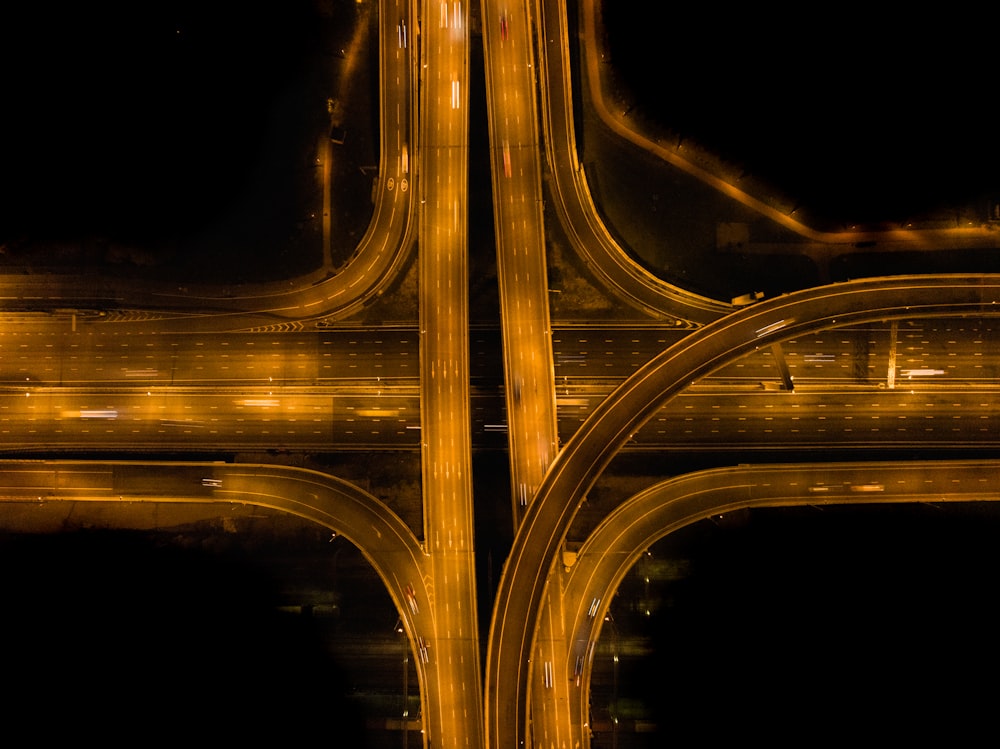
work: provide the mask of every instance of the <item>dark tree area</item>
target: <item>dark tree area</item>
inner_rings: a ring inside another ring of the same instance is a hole
[[[902,220],[969,203],[998,188],[996,178],[1000,162],[992,126],[992,25],[958,13],[915,12],[878,14],[845,8],[808,17],[786,9],[753,5],[726,7],[603,2],[601,6],[615,72],[645,115],[779,189],[841,224]],[[939,39],[962,40],[944,49]]]
[[[659,685],[648,693],[661,737],[698,737],[723,741],[761,739],[807,745],[834,738],[853,745],[863,734],[878,744],[932,736],[972,736],[991,729],[992,675],[1000,661],[994,589],[1000,566],[997,544],[998,518],[986,505],[942,509],[937,507],[869,507],[755,511],[747,522],[731,528],[706,526],[673,540],[678,544],[691,543],[691,575],[665,587],[668,602],[642,627],[654,644],[653,655],[638,665],[637,681]],[[662,554],[671,544],[664,540],[657,551]]]
[[[288,743],[364,747],[364,718],[348,703],[343,672],[324,649],[308,619],[282,613],[277,607],[279,588],[266,572],[243,560],[158,544],[137,533],[95,531],[56,535],[8,537],[0,541],[0,563],[5,571],[1,588],[4,613],[0,629],[6,649],[3,664],[8,697],[5,712],[8,731],[39,744],[98,742],[106,747],[158,743],[236,744]]]

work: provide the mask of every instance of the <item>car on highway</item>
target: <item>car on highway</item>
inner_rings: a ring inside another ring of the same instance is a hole
[[[588,613],[588,618],[594,618],[598,610],[600,599],[595,597],[592,601],[589,608]]]
[[[404,591],[407,603],[413,615],[417,615],[419,612],[419,607],[417,603],[415,592],[412,584],[407,584]]]
[[[500,23],[501,41],[508,41],[508,20],[507,13],[505,12],[500,15]]]

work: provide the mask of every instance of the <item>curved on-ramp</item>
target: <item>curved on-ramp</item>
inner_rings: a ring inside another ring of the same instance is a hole
[[[588,490],[627,439],[667,401],[697,379],[748,352],[807,331],[831,327],[841,324],[934,315],[1000,315],[1000,275],[979,276],[914,276],[862,280],[821,287],[779,297],[733,313],[698,330],[654,358],[617,388],[575,433],[550,468],[515,537],[513,546],[499,584],[489,634],[484,691],[487,745],[493,749],[523,746],[528,732],[528,705],[530,661],[542,600],[570,524]]]
[[[416,86],[415,44],[400,54],[396,28],[402,14],[384,0],[379,5],[379,166],[375,189],[373,215],[365,234],[347,262],[338,269],[324,267],[307,276],[273,283],[220,285],[201,284],[197,278],[182,286],[143,279],[86,278],[67,275],[23,275],[0,277],[0,296],[6,309],[41,311],[73,307],[98,310],[140,310],[150,315],[177,316],[179,324],[187,331],[239,325],[226,320],[252,320],[257,327],[271,322],[332,320],[350,317],[379,299],[397,278],[414,248],[416,212],[413,196],[416,178],[415,169],[401,173],[402,150],[409,143],[416,143],[417,131],[412,103]]]
[[[358,548],[386,586],[406,630],[418,671],[422,704],[431,708],[424,711],[425,731],[434,736],[443,728],[439,710],[441,685],[435,664],[426,664],[418,655],[417,637],[429,639],[434,630],[433,588],[429,584],[428,561],[420,542],[397,515],[376,498],[352,484],[329,475],[305,469],[263,464],[224,464],[220,463],[44,460],[40,461],[0,461],[0,502],[33,504],[54,502],[105,503],[118,506],[118,516],[127,518],[128,507],[140,503],[184,503],[219,507],[220,515],[231,504],[253,505],[287,513],[335,531]],[[410,606],[407,599],[410,594],[429,605]]]
[[[732,309],[730,304],[710,299],[667,283],[642,267],[616,242],[599,216],[577,155],[573,105],[573,87],[568,40],[575,37],[567,27],[566,0],[546,0],[537,4],[542,123],[547,157],[552,174],[551,186],[556,209],[569,240],[587,266],[611,293],[632,307],[655,319],[675,318],[701,324],[709,322]]]
[[[549,688],[535,674],[531,690],[532,732],[569,738],[567,746],[582,745],[588,733],[590,677],[593,655],[610,603],[627,573],[650,546],[679,529],[712,516],[747,508],[809,506],[841,504],[884,504],[1000,501],[1000,461],[948,461],[932,462],[859,462],[820,464],[745,465],[701,471],[662,481],[631,497],[609,514],[582,545],[571,568],[555,570],[562,578],[560,611],[546,604],[543,616],[552,616],[566,637],[546,641],[540,632],[535,651],[535,663],[550,660],[556,678]]]

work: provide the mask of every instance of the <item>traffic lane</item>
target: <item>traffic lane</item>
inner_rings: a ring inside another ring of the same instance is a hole
[[[422,70],[423,115],[431,125],[421,133],[421,224],[419,264],[421,351],[423,495],[426,501],[424,517],[433,579],[441,594],[434,606],[434,629],[422,652],[438,690],[428,695],[427,740],[437,746],[475,745],[482,725],[474,583],[469,398],[469,351],[467,285],[468,46],[466,6],[457,1],[425,6],[422,37],[428,66]]]
[[[294,331],[265,333],[172,335],[133,331],[112,324],[95,325],[81,331],[23,331],[15,325],[0,331],[0,383],[35,385],[85,385],[89,384],[186,385],[241,383],[316,384],[338,380],[370,380],[405,377],[417,378],[418,336],[416,329],[354,330],[311,332]]]
[[[256,448],[330,451],[337,449],[420,448],[425,425],[416,388],[385,384],[381,387],[316,390],[246,388],[217,392],[206,389],[20,389],[0,394],[0,446],[12,449],[82,446],[115,449],[166,446],[180,450]],[[695,386],[681,393],[632,433],[623,450],[662,447],[687,448],[776,449],[825,446],[884,447],[893,445],[942,446],[970,440],[983,445],[997,441],[998,400],[993,386],[921,383],[907,389],[841,389],[833,387],[804,388],[793,393],[739,387]],[[469,414],[430,394],[427,407],[438,415],[446,444],[463,446],[467,427],[477,447],[507,449],[509,428],[504,394],[498,390],[472,390]],[[579,386],[573,383],[558,389],[558,425],[561,442],[566,443],[611,394],[613,386]],[[450,452],[440,458],[445,473],[462,462]],[[527,445],[543,461],[550,446],[544,441]]]
[[[628,444],[723,446],[743,450],[764,449],[845,446],[857,449],[873,447],[886,448],[897,444],[950,445],[958,443],[992,444],[996,442],[1000,405],[996,389],[964,388],[897,390],[875,389],[847,392],[824,388],[819,392],[763,392],[737,393],[727,396],[716,392],[682,393],[634,433]]]
[[[177,335],[133,330],[113,324],[91,324],[74,332],[62,324],[45,327],[12,325],[0,330],[0,381],[11,385],[168,384],[250,383],[315,384],[339,380],[417,377],[418,333],[415,327],[367,331],[352,329],[317,332],[290,331],[263,333]],[[949,379],[994,381],[1000,373],[1000,366],[989,353],[997,328],[989,319],[944,319],[911,320],[897,326],[894,338],[890,324],[876,324],[859,328],[844,326],[782,342],[781,349],[793,377],[798,381],[851,380],[858,382],[887,382],[891,351],[895,351],[896,385]],[[557,382],[569,378],[625,378],[662,351],[690,334],[662,327],[638,326],[633,328],[553,328],[552,348]],[[773,348],[765,345],[707,375],[707,379],[754,383],[778,377]],[[472,377],[494,376],[502,347],[498,331],[477,330],[472,337]]]
[[[995,276],[964,277],[924,276],[856,281],[798,292],[770,300],[719,319],[657,357],[616,390],[570,440],[554,462],[515,539],[514,546],[497,593],[496,615],[521,622],[519,630],[493,623],[485,684],[488,714],[487,731],[491,743],[516,745],[523,739],[528,695],[526,662],[530,659],[530,646],[548,570],[573,517],[590,486],[617,451],[654,411],[687,385],[759,345],[767,345],[794,337],[797,333],[845,324],[892,318],[914,318],[942,314],[988,315],[1000,295],[1000,280]]]
[[[781,352],[796,380],[852,379],[859,382],[887,382],[890,362],[895,363],[897,379],[956,377],[971,380],[996,378],[998,365],[989,355],[991,343],[996,334],[996,322],[988,319],[951,319],[904,320],[898,324],[876,323],[862,327],[842,326],[816,333],[797,336],[781,343]],[[646,361],[687,336],[689,331],[677,331],[666,328],[605,329],[597,328],[554,329],[553,339],[557,378],[569,376],[628,376]],[[712,379],[753,382],[778,378],[775,349],[764,345],[707,376]]]
[[[572,716],[558,712],[560,705],[550,705],[534,714],[565,720],[563,731],[587,726],[590,665],[611,599],[630,567],[654,542],[689,523],[749,506],[758,507],[853,503],[895,503],[925,501],[967,502],[1000,500],[1000,480],[995,460],[923,462],[915,463],[863,463],[742,466],[695,473],[662,482],[624,501],[584,542],[566,572],[561,625],[573,635],[564,641],[567,650],[555,649],[553,668],[570,688]],[[552,692],[535,690],[533,704],[551,702]]]
[[[169,389],[65,390],[44,388],[0,395],[0,444],[12,449],[82,446],[92,449],[135,449],[158,447],[183,450],[274,449],[310,449],[324,452],[337,448],[419,447],[421,426],[419,402],[415,387],[396,389],[387,387],[356,392],[329,391],[325,393],[246,388],[218,393],[207,389]]]

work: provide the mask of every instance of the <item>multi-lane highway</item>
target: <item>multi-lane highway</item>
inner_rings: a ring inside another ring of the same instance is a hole
[[[607,518],[569,565],[564,540],[588,491],[620,451],[790,452],[794,449],[996,446],[995,276],[880,278],[800,292],[739,309],[667,286],[639,269],[603,227],[576,160],[565,4],[485,3],[482,10],[502,325],[470,328],[468,296],[468,173],[470,10],[466,2],[380,3],[380,161],[371,227],[344,269],[323,268],[307,280],[257,288],[164,288],[158,284],[103,282],[91,287],[74,278],[5,277],[0,283],[7,313],[0,334],[0,451],[38,456],[163,451],[219,456],[386,450],[411,453],[420,466],[419,512],[407,513],[334,476],[261,464],[150,462],[7,463],[0,479],[8,503],[100,502],[130,514],[144,502],[172,501],[217,507],[250,502],[305,518],[346,536],[367,556],[391,596],[418,669],[425,745],[511,747],[584,743],[586,679],[600,618],[622,568],[576,577],[585,566],[626,560],[642,543],[614,546],[612,535],[642,527],[644,543],[682,522],[661,513],[670,490],[660,486],[622,505],[630,519]],[[929,493],[995,500],[996,488],[981,481],[986,464],[971,467],[960,492],[934,480],[917,486],[911,470],[885,465],[811,466],[726,473],[719,499],[700,503],[683,521],[749,500],[732,498],[733,479],[760,503],[918,501]],[[542,198],[549,194],[572,242],[606,290],[643,312],[640,320],[599,324],[549,320]],[[478,611],[471,464],[474,449],[510,449],[510,491],[516,534],[492,612]],[[416,241],[419,318],[389,325],[352,317],[390,289]],[[490,626],[483,679],[480,635],[488,612]],[[331,158],[337,143],[322,143],[319,159]],[[569,598],[554,595],[567,582]]]
[[[98,319],[87,322],[66,316],[6,317],[0,336],[0,383],[10,386],[108,387],[113,385],[154,386],[358,386],[418,383],[420,338],[416,325],[344,326],[316,331],[261,330],[222,334],[163,332],[157,322],[107,324]],[[998,324],[990,317],[917,317],[899,322],[879,321],[863,325],[838,325],[819,332],[805,332],[782,342],[780,351],[796,386],[835,384],[903,389],[912,384],[995,383],[1000,366],[991,355]],[[678,343],[691,334],[668,325],[638,322],[627,324],[554,324],[552,338],[556,392],[564,396],[566,383],[593,386],[618,384],[663,350]],[[762,382],[783,383],[777,353],[773,346],[763,345],[705,375],[704,382],[722,385],[760,386]],[[477,325],[468,336],[470,377],[476,388],[503,387],[500,331]]]
[[[531,21],[527,3],[487,2],[483,5],[484,47],[486,55],[487,109],[489,114],[494,212],[506,390],[507,434],[511,466],[512,514],[517,523],[558,448],[555,401],[553,397],[553,369],[547,264],[543,216],[542,161],[535,93],[537,79]]]
[[[0,393],[0,449],[17,451],[102,449],[145,453],[155,449],[223,454],[246,451],[419,451],[421,447],[420,391],[415,385],[362,388],[186,388],[14,388]],[[623,445],[622,451],[676,451],[744,454],[777,450],[800,452],[830,448],[859,451],[875,448],[952,448],[974,443],[983,448],[999,445],[997,386],[935,385],[920,382],[909,389],[844,391],[834,388],[812,388],[795,394],[697,385],[687,390],[661,409]],[[503,450],[506,437],[502,395],[471,395],[471,430],[477,450]],[[573,387],[559,424],[563,442],[569,440],[609,394],[611,388]]]
[[[8,448],[89,447],[98,436],[106,447],[117,449],[172,449],[417,450],[422,442],[419,378],[419,334],[415,328],[325,330],[321,332],[161,335],[139,327],[42,319],[8,326],[0,335],[2,399],[0,403],[0,443]],[[949,446],[973,439],[980,445],[994,442],[996,363],[987,355],[995,324],[989,319],[941,318],[838,328],[798,336],[775,348],[764,345],[697,381],[639,429],[622,449],[756,450],[906,445]],[[613,389],[660,351],[686,337],[668,325],[555,328],[553,339],[560,443],[568,440]],[[469,336],[471,441],[477,449],[504,449],[509,435],[508,403],[500,371],[500,332],[478,328]],[[794,389],[786,389],[777,359],[784,359]]]
[[[429,606],[430,626],[417,631],[418,655],[428,662],[430,703],[425,706],[425,742],[442,747],[476,746],[481,743],[482,711],[475,559],[474,519],[471,467],[468,274],[469,4],[460,0],[423,3],[420,13],[420,140],[416,159],[420,200],[419,257],[419,285],[422,487],[424,515],[424,541],[428,556],[426,572],[435,590]]]

